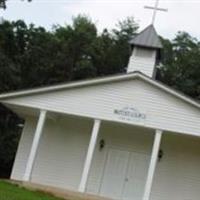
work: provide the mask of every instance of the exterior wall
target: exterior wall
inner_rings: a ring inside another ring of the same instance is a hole
[[[152,146],[153,144],[154,135],[152,131],[134,127],[132,126],[123,126],[118,124],[104,123],[103,123],[100,129],[98,140],[95,151],[89,176],[86,189],[87,192],[93,194],[99,194],[100,192],[103,175],[106,162],[107,155],[110,148],[118,150],[122,150],[125,151],[145,154],[150,160]],[[105,146],[103,150],[101,152],[99,149],[99,143],[102,138],[105,142]],[[147,164],[144,168],[147,174],[148,167],[148,165]]]
[[[199,200],[200,194],[200,175],[199,171],[200,167],[200,138],[188,136],[173,135],[169,134],[164,134],[162,140],[161,149],[163,150],[164,154],[162,159],[157,165],[151,196],[151,200]]]
[[[87,87],[70,89],[24,97],[8,100],[6,102],[18,105],[38,108],[47,110],[92,118],[102,119],[112,121],[120,122],[152,128],[165,130],[179,133],[183,133],[196,135],[200,136],[200,128],[199,123],[200,117],[200,113],[199,109],[147,83],[141,80],[126,80],[126,81],[90,86]],[[125,120],[114,114],[114,109],[122,109],[127,106],[132,107],[147,115],[145,120],[132,119],[130,120]]]
[[[90,121],[66,118],[67,119],[61,119],[52,123],[52,121],[48,121],[42,136],[41,142],[39,146],[38,153],[32,175],[31,181],[38,183],[60,187],[74,190],[78,189],[86,156],[88,145],[93,123]]]
[[[140,47],[135,47],[129,61],[128,68],[127,72],[130,73],[130,72],[139,71],[150,77],[152,77],[154,72],[156,56],[156,50],[142,48]]]
[[[67,118],[61,118],[58,120],[47,120],[43,131],[38,150],[36,158],[31,177],[31,182],[68,189],[77,190],[79,185],[85,159],[91,131],[92,127],[92,122],[88,120],[73,119]],[[28,119],[19,146],[11,178],[17,180],[22,180],[26,165],[27,159],[30,149],[35,128],[35,120]]]

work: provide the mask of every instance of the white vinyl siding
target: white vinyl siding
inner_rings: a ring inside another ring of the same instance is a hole
[[[44,130],[40,141],[38,150],[31,177],[31,182],[68,189],[77,190],[79,185],[84,163],[92,127],[92,121],[76,119],[67,118],[63,118],[55,121],[48,119],[45,124]],[[16,158],[11,178],[15,180],[22,180],[24,173],[28,155],[29,154],[33,136],[36,125],[34,120],[28,120],[27,127],[30,128],[25,128],[19,147]]]
[[[79,185],[84,164],[87,150],[89,142],[89,138],[91,133],[93,123],[87,120],[78,119],[62,118],[64,119],[57,120],[53,122],[52,120],[47,122],[41,140],[38,151],[39,152],[37,156],[33,170],[31,181],[42,184],[75,190],[77,190]]]
[[[168,134],[164,134],[162,140],[161,148],[163,151],[163,157],[160,162],[158,162],[155,174],[151,196],[150,200],[199,200],[200,194],[200,172],[199,174],[200,166],[200,138],[188,136]]]
[[[31,118],[27,118],[25,122],[25,124],[21,137],[15,159],[12,171],[11,178],[11,179],[18,180],[22,180],[25,172],[26,165],[30,151],[35,130],[37,122],[37,119]]]
[[[91,86],[80,88],[64,90],[23,97],[16,98],[11,100],[6,100],[7,103],[36,108],[45,109],[52,111],[86,117],[126,123],[144,126],[147,127],[166,130],[174,132],[190,134],[196,135],[200,135],[200,127],[199,123],[200,117],[200,113],[199,109],[179,99],[168,93],[141,80],[127,80],[125,81]],[[122,120],[118,116],[114,114],[114,109],[121,109],[125,106],[132,106],[141,112],[146,114],[146,119],[143,121],[136,120],[131,122]]]
[[[151,77],[153,76],[155,66],[156,54],[156,50],[149,49],[145,49],[140,47],[135,47],[133,51],[133,53],[131,57],[130,58],[128,66],[128,73],[136,71],[139,71],[148,76]]]

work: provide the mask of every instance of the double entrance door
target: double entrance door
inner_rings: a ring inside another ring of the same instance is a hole
[[[150,157],[147,155],[142,153],[132,152],[114,149],[109,149],[108,152],[107,159],[104,171],[102,183],[100,190],[100,194],[103,196],[108,197],[115,199],[126,200],[141,200],[143,195],[147,174],[149,163]]]

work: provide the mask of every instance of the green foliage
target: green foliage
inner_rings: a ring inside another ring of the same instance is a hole
[[[37,191],[31,191],[21,187],[6,182],[0,181],[0,199],[3,200],[62,200],[59,198],[53,197],[52,195]]]
[[[14,114],[6,109],[4,106],[0,105],[0,177],[3,178],[7,178],[10,173],[14,159],[15,154],[19,138],[21,130],[18,126],[19,123],[22,123],[22,120],[20,119]]]
[[[200,98],[200,59],[199,61],[200,53],[200,43],[197,39],[192,37],[187,33],[183,32],[179,32],[175,38],[172,42],[163,39],[164,49],[164,55],[163,66],[160,71],[161,75],[160,80],[169,85],[196,99]]]
[[[93,55],[92,55],[94,66],[96,67],[97,71],[97,75],[100,76],[125,72],[128,62],[130,54],[130,49],[129,42],[132,37],[136,34],[139,27],[132,17],[129,17],[125,20],[121,21],[116,25],[116,29],[114,29],[110,32],[106,29],[103,30],[102,34],[98,37],[96,39],[94,44],[93,45]]]
[[[93,49],[91,48],[97,36],[97,30],[95,24],[86,16],[82,16],[80,15],[73,19],[73,23],[72,26],[62,27],[55,27],[55,37],[57,38],[62,49],[61,52],[66,54],[63,54],[65,60],[70,74],[68,78],[71,79],[73,78],[78,79],[92,77],[96,76],[95,69],[93,66],[93,63],[91,59],[91,56]]]
[[[7,1],[8,0],[0,0],[0,10],[1,8],[6,9],[7,7],[6,5]],[[31,2],[33,0],[28,0],[26,1]],[[23,1],[25,0],[20,0]]]
[[[0,0],[0,8],[6,9],[6,1],[8,0]]]

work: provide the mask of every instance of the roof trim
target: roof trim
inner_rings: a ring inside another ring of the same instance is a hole
[[[45,92],[45,93],[48,92],[59,90],[75,88],[79,87],[83,87],[92,85],[104,83],[116,81],[125,80],[130,78],[131,79],[137,76],[137,74],[135,71],[134,73],[124,74],[109,76],[101,78],[95,78],[87,80],[79,81],[77,81],[66,83],[50,86],[36,88],[25,90],[14,92],[5,93],[0,95],[0,101],[4,99],[11,98],[19,97],[28,95],[37,94]]]
[[[196,101],[182,93],[177,91],[162,83],[154,80],[150,78],[142,73],[137,71],[135,71],[135,72],[127,74],[125,74],[110,76],[102,78],[96,78],[88,80],[81,81],[68,83],[45,87],[40,88],[32,89],[16,92],[7,93],[3,94],[0,95],[0,102],[4,101],[7,99],[13,98],[20,97],[37,94],[49,92],[62,90],[65,89],[71,89],[80,87],[84,87],[92,85],[100,84],[104,83],[120,81],[138,78],[143,80],[160,89],[167,92],[176,97],[200,109],[200,103]]]

